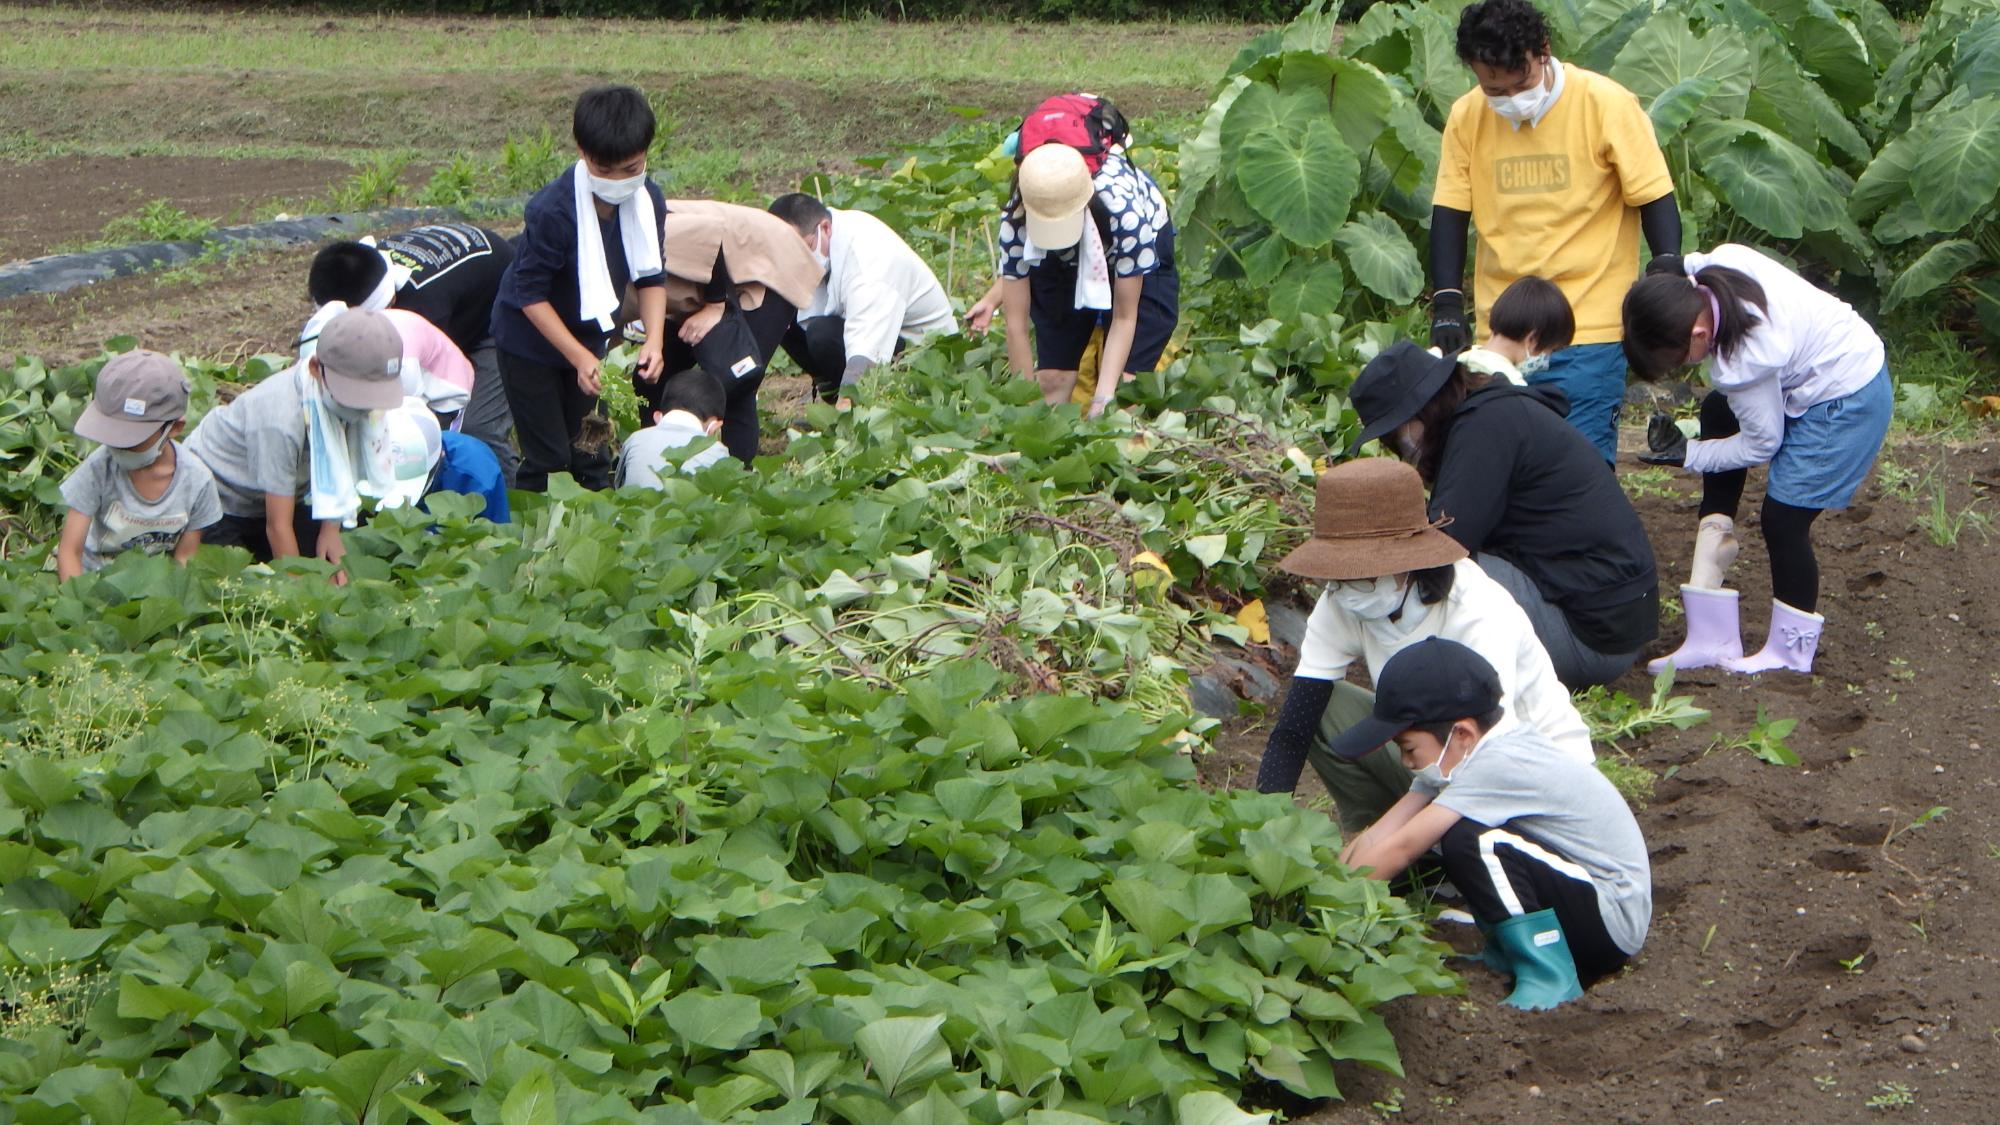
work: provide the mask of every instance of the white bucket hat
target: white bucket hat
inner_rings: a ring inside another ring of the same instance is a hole
[[[414,505],[423,498],[442,453],[441,430],[436,418],[422,398],[405,398],[399,408],[385,411],[367,424],[363,436],[365,472],[359,491],[376,499],[380,509]]]
[[[1081,153],[1067,145],[1056,142],[1039,145],[1022,159],[1018,172],[1019,189],[1026,216],[1026,231],[1029,239],[1036,247],[1046,250],[1062,250],[1074,245],[1081,239],[1086,212],[1095,190],[1091,174]]]

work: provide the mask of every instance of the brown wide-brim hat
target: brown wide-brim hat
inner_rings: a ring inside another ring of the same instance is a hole
[[[1469,556],[1466,548],[1440,530],[1450,519],[1430,520],[1418,470],[1393,458],[1367,458],[1339,464],[1322,474],[1317,483],[1314,536],[1280,561],[1278,568],[1301,577],[1326,581],[1370,578],[1448,565]]]

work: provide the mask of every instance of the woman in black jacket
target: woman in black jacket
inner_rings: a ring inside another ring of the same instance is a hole
[[[1633,664],[1643,646],[1657,636],[1658,594],[1654,555],[1638,516],[1594,445],[1565,422],[1568,403],[1553,387],[1523,387],[1466,369],[1453,354],[1439,358],[1409,342],[1398,342],[1367,365],[1350,392],[1365,429],[1355,446],[1376,438],[1416,467],[1430,489],[1432,518],[1451,517],[1444,531],[1467,548],[1484,571],[1509,590],[1528,614],[1563,683],[1573,690],[1613,680]]]

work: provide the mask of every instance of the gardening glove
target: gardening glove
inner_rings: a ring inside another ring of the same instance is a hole
[[[1654,412],[1649,419],[1647,429],[1648,452],[1639,454],[1639,460],[1645,464],[1680,466],[1684,464],[1687,444],[1687,439],[1671,416],[1662,412]]]
[[[1463,350],[1470,343],[1466,320],[1463,292],[1456,290],[1442,290],[1434,293],[1432,298],[1430,344],[1445,354]]]
[[[1676,253],[1662,253],[1651,258],[1644,271],[1646,275],[1663,274],[1675,276],[1684,276],[1683,257]]]

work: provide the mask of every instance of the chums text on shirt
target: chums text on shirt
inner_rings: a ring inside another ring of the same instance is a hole
[[[1543,154],[1499,159],[1495,166],[1495,183],[1497,191],[1504,194],[1534,194],[1566,190],[1570,184],[1570,157],[1566,154]]]

